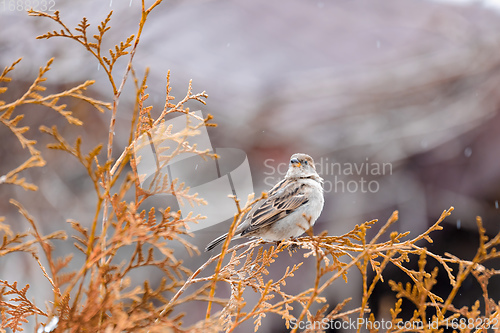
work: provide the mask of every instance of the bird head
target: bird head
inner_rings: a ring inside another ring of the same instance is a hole
[[[318,175],[316,171],[314,161],[309,155],[301,153],[297,153],[292,155],[290,159],[289,168],[286,175],[286,178],[303,177],[317,176]]]

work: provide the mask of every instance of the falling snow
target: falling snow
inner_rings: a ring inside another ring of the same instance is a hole
[[[470,147],[466,147],[468,148],[465,148],[464,153],[465,157],[467,157],[467,158],[471,156],[472,154],[472,149]]]

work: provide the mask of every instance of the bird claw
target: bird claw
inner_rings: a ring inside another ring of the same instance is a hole
[[[299,247],[300,246],[296,243],[292,243],[292,244],[288,246],[288,251],[290,256],[292,256],[293,253],[297,252],[297,250]],[[290,239],[293,241],[296,239]]]

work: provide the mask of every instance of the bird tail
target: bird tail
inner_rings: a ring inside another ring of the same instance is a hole
[[[205,249],[205,252],[207,252],[211,250],[216,247],[216,246],[224,241],[227,237],[227,233],[225,234],[220,236],[215,239],[208,244]]]

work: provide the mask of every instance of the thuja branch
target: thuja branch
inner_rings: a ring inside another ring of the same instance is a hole
[[[195,94],[192,93],[192,82],[190,81],[186,95],[176,104],[171,104],[169,101],[175,98],[170,95],[170,71],[167,74],[167,91],[165,105],[164,109],[158,118],[154,119],[148,131],[155,130],[158,125],[163,121],[166,115],[176,112],[183,113],[188,117],[193,117],[201,122],[198,126],[217,126],[209,121],[213,118],[210,114],[204,119],[189,111],[189,109],[184,107],[187,102],[193,100],[206,104],[205,100],[208,96],[205,91]],[[126,147],[119,157],[114,163],[110,171],[111,176],[113,176],[126,159],[126,158],[134,148],[140,136],[137,135],[135,139]],[[146,87],[144,80],[141,86],[141,93]]]
[[[158,319],[162,316],[176,304],[178,304],[177,300],[185,291],[188,287],[196,283],[213,280],[214,276],[210,276],[202,278],[197,278],[198,275],[208,267],[212,263],[219,260],[222,254],[223,253],[213,256],[203,264],[188,278],[184,284],[170,300],[168,304],[163,308]],[[250,245],[252,246],[244,252],[246,252],[250,250],[254,247],[258,245],[255,241],[250,241],[237,245],[227,250],[225,253],[226,254],[232,253]]]
[[[213,277],[212,285],[211,285],[209,297],[210,298],[207,306],[206,319],[208,320],[210,316],[212,302],[211,300],[214,296],[215,292],[215,288],[219,273],[222,267],[222,263],[230,244],[232,238],[237,227],[245,215],[252,207],[256,202],[263,199],[267,197],[267,193],[262,193],[260,198],[252,201],[253,197],[250,196],[246,205],[243,209],[241,209],[239,200],[235,197],[233,197],[237,208],[237,212],[234,217],[226,238],[222,246],[221,252],[218,256],[218,260]]]

